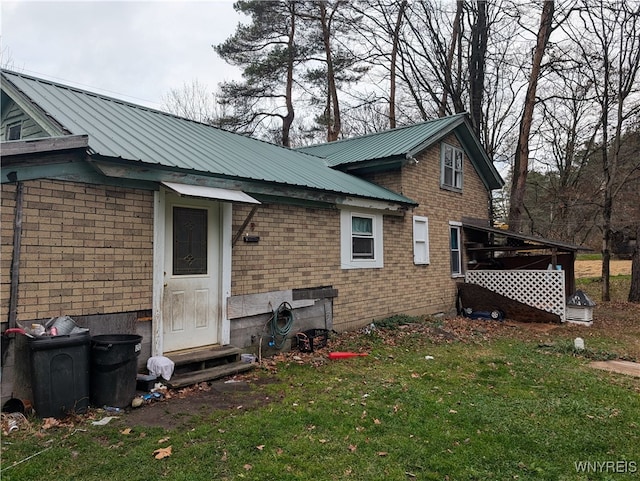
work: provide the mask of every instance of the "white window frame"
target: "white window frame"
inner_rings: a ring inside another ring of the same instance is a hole
[[[430,265],[429,233],[428,218],[423,216],[413,216],[413,239],[414,261],[414,265]]]
[[[463,177],[464,153],[462,149],[443,142],[441,145],[441,187],[445,189],[457,191],[462,191],[463,187]],[[451,171],[452,184],[445,181],[446,177],[446,171],[449,167]],[[450,152],[452,166],[448,167],[446,163],[447,152]]]
[[[383,243],[383,214],[343,209],[340,212],[341,236],[341,268],[346,269],[369,268],[382,268],[384,265],[383,252],[384,248]],[[352,221],[353,217],[372,218],[372,226],[374,245],[373,259],[354,258],[352,246],[353,235],[352,228]]]
[[[463,261],[462,250],[462,225],[460,222],[450,221],[449,224],[449,245],[450,257],[451,277],[463,277],[464,275],[462,261]],[[452,249],[452,235],[455,231],[457,238],[457,249]],[[458,271],[454,270],[453,262],[454,256],[457,256]]]

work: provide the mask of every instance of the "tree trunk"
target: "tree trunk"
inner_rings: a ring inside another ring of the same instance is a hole
[[[469,68],[470,82],[470,114],[472,127],[479,139],[482,122],[482,109],[484,89],[485,61],[487,48],[488,36],[486,5],[486,0],[481,0],[476,3],[478,8],[476,21],[472,27],[472,32],[471,55]]]
[[[337,91],[330,39],[330,21],[327,17],[326,7],[324,2],[319,3],[320,8],[322,33],[327,66],[327,141],[330,142],[337,140],[340,134],[341,128],[341,119]]]
[[[632,259],[631,280],[631,284],[628,299],[629,302],[640,303],[640,224],[636,224],[636,242]]]
[[[533,113],[536,101],[536,90],[541,68],[542,60],[552,29],[554,6],[554,1],[545,1],[543,8],[541,18],[528,86],[521,120],[513,167],[508,222],[510,229],[518,232],[522,230],[523,207],[528,170],[529,140],[533,117]]]
[[[282,145],[286,147],[290,147],[290,132],[294,119],[295,113],[293,103],[293,79],[295,48],[295,25],[296,15],[295,8],[296,2],[290,2],[289,7],[291,18],[291,27],[289,31],[287,49],[288,47],[287,70],[285,93],[286,113],[282,120]]]
[[[407,0],[403,0],[400,6],[396,22],[393,33],[390,69],[390,83],[389,106],[389,127],[392,129],[396,128],[396,70],[399,42],[399,38],[402,21],[407,4]]]
[[[459,41],[460,31],[460,27],[464,2],[461,0],[456,1],[456,13],[453,24],[450,47],[447,55],[445,72],[448,72],[449,83],[452,85],[450,73],[452,71],[454,54]],[[442,97],[439,108],[438,116],[443,118],[446,114],[446,109],[448,94],[448,87],[444,85]],[[458,52],[462,49],[458,48]]]

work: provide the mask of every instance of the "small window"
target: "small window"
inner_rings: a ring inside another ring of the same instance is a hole
[[[448,144],[443,143],[441,153],[441,186],[445,188],[457,190],[462,190],[463,180],[463,151]]]
[[[341,265],[342,269],[363,268],[378,268],[383,267],[383,215],[364,213],[341,210]]]
[[[369,217],[361,217],[353,215],[352,218],[352,255],[353,259],[374,259],[374,245],[373,222],[373,218]]]
[[[450,222],[450,249],[451,271],[452,276],[457,277],[462,275],[462,260],[461,239],[461,226]]]
[[[182,207],[173,207],[173,275],[196,275],[207,274],[207,210]]]
[[[9,141],[16,140],[20,140],[21,138],[21,130],[22,124],[20,123],[15,123],[7,126],[6,135],[6,140]]]
[[[430,264],[429,251],[428,217],[414,216],[413,219],[413,232],[414,254],[414,264],[419,265]]]

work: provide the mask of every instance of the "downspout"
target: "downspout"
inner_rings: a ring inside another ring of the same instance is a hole
[[[12,261],[10,272],[10,296],[9,301],[8,324],[9,328],[15,328],[17,319],[17,310],[19,286],[19,274],[22,232],[23,204],[23,194],[24,186],[22,182],[17,182],[16,186],[15,201],[16,202],[14,220],[13,243]],[[2,353],[2,365],[4,365],[8,352],[8,342],[7,346],[3,346]],[[9,174],[10,178],[14,174],[13,172]]]

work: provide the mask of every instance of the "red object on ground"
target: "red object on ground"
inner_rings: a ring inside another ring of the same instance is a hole
[[[369,354],[365,353],[345,352],[333,352],[329,353],[329,359],[342,359],[356,357],[362,356],[366,356]]]

